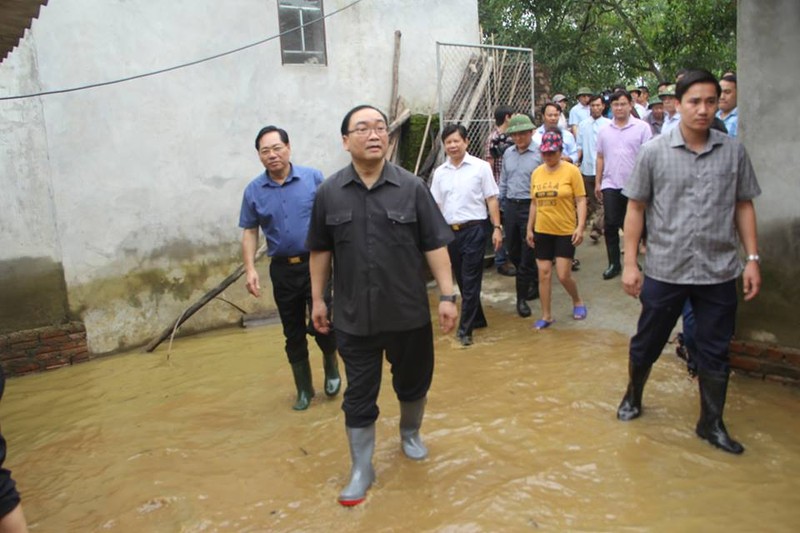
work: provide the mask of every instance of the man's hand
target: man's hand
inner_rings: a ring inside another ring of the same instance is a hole
[[[743,284],[744,300],[749,301],[756,297],[760,291],[761,281],[760,269],[759,264],[755,261],[747,261],[743,274]]]
[[[503,239],[502,232],[499,228],[495,228],[493,232],[492,237],[493,246],[495,251],[499,251],[501,248],[503,243]]]
[[[260,287],[259,278],[258,274],[256,270],[252,270],[247,272],[246,277],[246,288],[249,293],[255,297],[260,297]]]
[[[312,305],[312,313],[311,315],[313,324],[316,331],[322,334],[328,334],[330,331],[330,322],[328,318],[328,310],[324,300],[317,301],[315,300]]]
[[[631,266],[626,266],[623,267],[622,280],[623,287],[626,293],[635,298],[639,297],[641,291],[642,281],[642,274],[637,265]]]
[[[458,314],[456,303],[444,301],[440,302],[438,311],[439,315],[439,321],[442,332],[446,334],[452,331],[455,327]]]
[[[530,228],[528,228],[526,232],[526,239],[527,243],[530,248],[534,248],[535,246],[534,231]]]
[[[603,196],[601,186],[599,180],[596,180],[594,192],[596,197],[598,201],[602,204],[603,200]]]

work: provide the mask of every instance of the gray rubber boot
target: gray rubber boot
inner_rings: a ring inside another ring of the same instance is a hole
[[[306,360],[298,362],[292,364],[292,370],[297,391],[297,396],[295,404],[291,408],[295,410],[305,410],[309,407],[311,400],[315,394],[312,383],[312,378],[310,364],[307,358]]]
[[[349,483],[338,496],[338,502],[344,506],[354,506],[363,502],[366,497],[366,492],[374,481],[375,477],[372,461],[375,444],[375,423],[363,428],[357,428],[345,427],[349,443],[352,465]]]
[[[400,424],[401,446],[404,453],[407,457],[413,460],[424,460],[428,455],[428,451],[422,440],[419,432],[422,422],[424,414],[426,402],[426,398],[425,397],[412,402],[400,402]]]
[[[325,382],[324,386],[325,394],[330,397],[335,396],[340,391],[341,383],[341,378],[339,372],[337,354],[335,350],[328,354],[323,354],[323,360],[325,376]]]

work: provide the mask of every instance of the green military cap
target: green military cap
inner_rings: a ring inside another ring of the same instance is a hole
[[[594,93],[587,87],[580,87],[577,92],[576,96],[586,95],[590,95],[590,96]]]
[[[515,114],[509,121],[509,125],[506,131],[507,134],[528,131],[535,129],[535,127],[531,120],[527,115],[523,114]]]
[[[626,91],[630,93],[633,92],[641,92],[638,86],[634,85],[630,85],[626,87]]]
[[[655,105],[660,105],[663,103],[659,97],[655,96],[656,97],[651,97],[648,102],[648,108],[651,109]]]
[[[660,97],[666,96],[670,96],[675,97],[676,95],[675,90],[675,86],[674,84],[670,84],[660,91],[658,95]]]

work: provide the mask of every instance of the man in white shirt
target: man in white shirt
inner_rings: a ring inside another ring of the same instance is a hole
[[[677,99],[675,95],[675,85],[669,85],[659,91],[658,95],[663,104],[664,112],[663,124],[661,128],[661,134],[666,134],[676,126],[677,126],[680,121],[680,114],[677,110]]]
[[[591,193],[595,190],[597,146],[597,136],[601,128],[612,122],[602,115],[604,108],[602,95],[592,95],[589,101],[590,116],[580,123],[577,136],[578,156],[580,167],[588,197],[587,221],[595,217],[592,226],[590,237],[593,242],[597,242],[602,234],[603,220],[602,206],[596,196]]]
[[[463,346],[471,346],[473,329],[487,327],[487,322],[480,303],[484,253],[486,241],[485,226],[487,211],[493,226],[492,244],[497,251],[502,245],[503,235],[500,217],[498,197],[499,191],[490,165],[485,161],[467,153],[468,142],[466,128],[459,124],[450,124],[444,128],[441,137],[448,157],[446,162],[435,170],[430,191],[445,219],[455,234],[455,238],[448,246],[448,251],[462,299],[462,305],[457,337]]]
[[[562,159],[574,164],[578,161],[578,152],[575,138],[567,128],[559,126],[559,119],[562,115],[560,106],[553,102],[547,102],[542,108],[543,124],[534,131],[532,141],[537,148],[541,143],[542,135],[548,130],[559,129],[562,135],[563,143],[563,148]]]

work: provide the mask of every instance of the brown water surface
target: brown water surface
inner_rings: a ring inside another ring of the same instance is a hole
[[[463,350],[451,336],[436,338],[437,364],[423,431],[431,456],[418,464],[403,457],[398,445],[398,406],[385,371],[375,459],[377,480],[364,504],[348,510],[336,504],[336,496],[348,479],[349,461],[339,397],[330,401],[321,394],[321,357],[314,347],[312,358],[318,395],[307,412],[292,412],[293,385],[279,326],[225,330],[176,341],[168,359],[166,345],[153,354],[130,353],[52,372],[9,380],[2,408],[3,431],[11,446],[7,465],[15,472],[32,532],[385,531],[797,531],[800,526],[800,444],[797,418],[799,389],[733,376],[726,415],[727,428],[748,448],[739,458],[717,451],[694,435],[699,394],[676,357],[666,354],[655,367],[645,393],[645,415],[629,424],[616,421],[615,410],[626,384],[626,336],[560,318],[549,331],[533,332],[530,323],[495,307],[487,309],[490,328],[476,332],[476,345]]]

